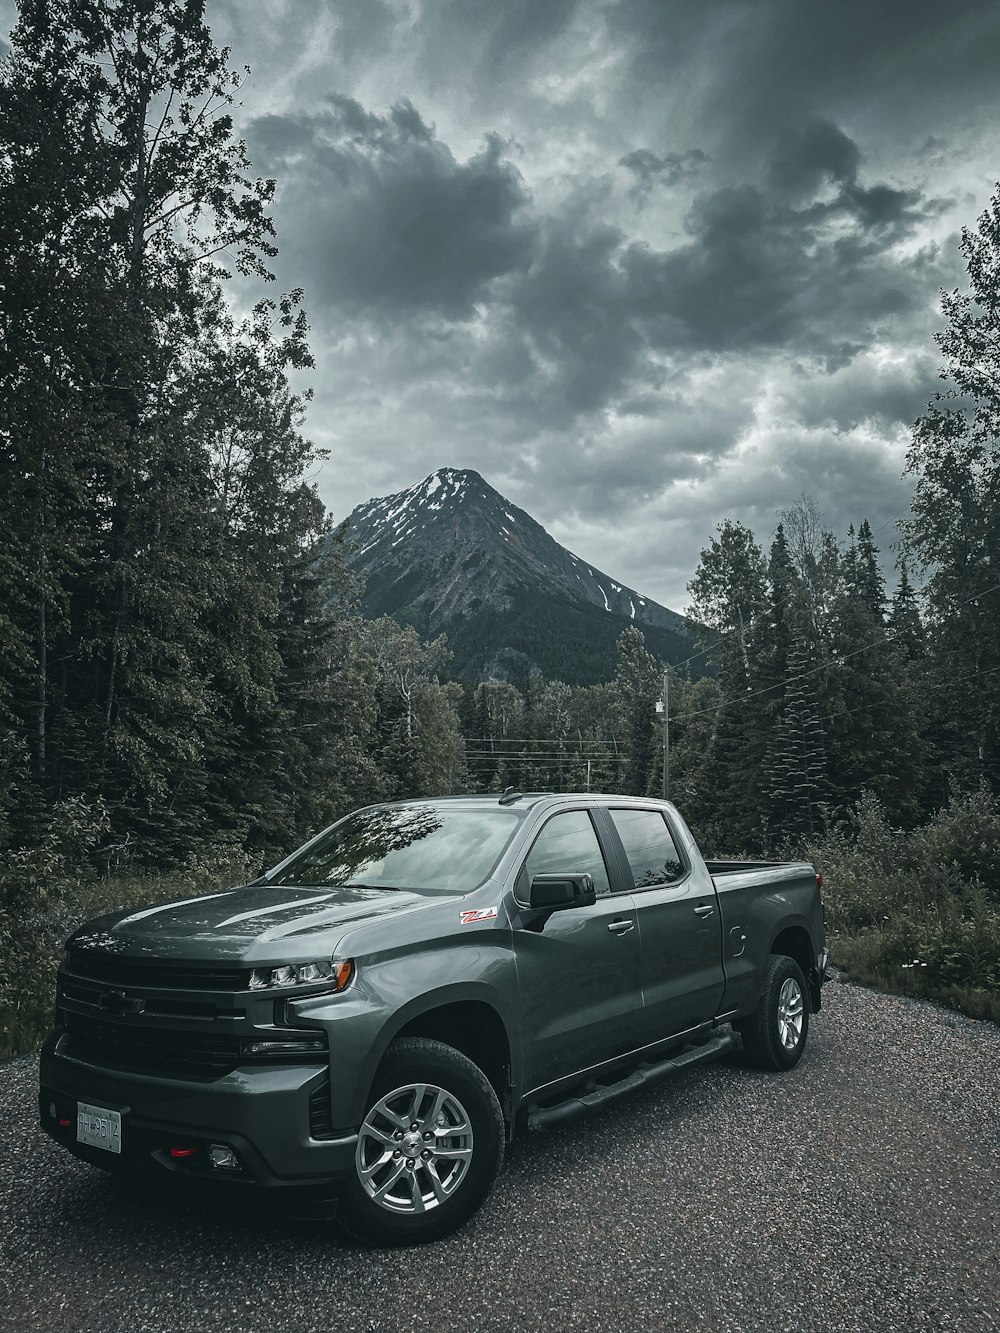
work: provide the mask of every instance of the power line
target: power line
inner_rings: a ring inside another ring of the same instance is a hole
[[[896,635],[889,633],[884,633],[850,652],[841,654],[833,660],[759,690],[745,693],[724,699],[709,707],[673,716],[675,721],[714,712],[729,704],[752,699],[784,687],[794,682],[827,670],[872,647],[879,642],[893,642]],[[954,605],[951,609],[956,610],[989,594],[1000,589],[1000,582]]]
[[[924,687],[924,693],[946,689],[969,681],[1000,672],[1000,666],[972,673],[964,677]],[[818,722],[825,722],[883,705],[885,700],[877,700],[867,704],[858,705],[850,709],[842,709],[837,712],[826,715],[817,719]]]

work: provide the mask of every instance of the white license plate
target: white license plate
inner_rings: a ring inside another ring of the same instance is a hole
[[[121,1153],[121,1112],[89,1104],[78,1103],[77,1126],[77,1141],[95,1147],[115,1153]]]

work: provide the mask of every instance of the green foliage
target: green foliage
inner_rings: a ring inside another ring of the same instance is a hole
[[[82,878],[87,879],[93,851],[109,830],[108,813],[100,800],[89,806],[81,797],[71,797],[49,809],[36,840],[29,846],[9,849],[0,868],[0,908],[13,912],[28,906],[38,910],[62,902],[75,892]]]
[[[34,1046],[51,1030],[57,973],[66,937],[88,918],[123,910],[137,910],[162,902],[218,891],[221,885],[239,884],[256,875],[259,868],[242,848],[229,844],[190,859],[186,865],[168,875],[144,873],[99,877],[85,870],[71,873],[69,860],[63,863],[61,877],[49,883],[46,903],[14,913],[0,909],[0,1061]],[[68,820],[78,838],[83,830],[94,826],[82,816],[80,829],[75,825],[75,816]],[[90,835],[83,832],[84,839],[89,845]]]
[[[957,793],[927,825],[907,833],[891,829],[884,808],[873,794],[865,792],[855,808],[853,823],[836,828],[804,849],[822,873],[833,957],[858,980],[904,994],[914,994],[956,1006],[975,1017],[1000,1018],[1000,863],[996,848],[1000,830],[1000,803],[989,792]]]

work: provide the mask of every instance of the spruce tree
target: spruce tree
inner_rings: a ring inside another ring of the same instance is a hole
[[[968,270],[968,290],[942,293],[942,306],[947,325],[935,338],[945,360],[940,377],[948,382],[916,424],[907,466],[916,478],[907,546],[924,574],[929,643],[934,659],[934,704],[949,730],[944,765],[962,783],[1000,785],[1000,584],[1000,296],[1000,186],[973,228],[963,229],[960,248]]]
[[[315,453],[300,433],[301,404],[287,387],[286,370],[309,365],[304,319],[294,296],[261,304],[237,326],[223,298],[223,252],[247,279],[265,279],[273,246],[266,208],[274,183],[253,179],[244,146],[234,138],[230,109],[242,78],[212,41],[199,0],[24,0],[0,82],[0,517],[9,540],[0,568],[0,697],[15,743],[29,742],[33,769],[13,820],[74,793],[107,799],[118,830],[129,828],[142,855],[174,859],[220,831],[242,837],[257,817],[280,821],[281,762],[262,722],[280,715],[290,682],[283,681],[282,614],[304,556],[326,527],[321,504],[304,479]]]
[[[793,842],[817,834],[821,827],[821,807],[828,798],[827,765],[819,705],[811,671],[814,659],[802,639],[794,639],[787,658],[788,671],[783,700],[763,767],[765,779],[769,834],[772,840],[778,838]]]

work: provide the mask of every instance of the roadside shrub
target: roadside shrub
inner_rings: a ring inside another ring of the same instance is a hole
[[[908,840],[909,864],[916,874],[923,866],[946,865],[953,866],[964,880],[981,883],[993,901],[1000,902],[1000,799],[985,789],[972,792],[953,791],[946,806],[941,809],[926,826],[915,831]]]
[[[72,797],[52,807],[36,846],[6,851],[0,873],[0,905],[14,912],[28,905],[35,909],[60,900],[75,892],[82,883],[95,876],[91,866],[91,853],[110,828],[107,810],[101,800],[89,804],[80,797]]]
[[[100,877],[92,870],[75,869],[91,856],[108,826],[101,810],[68,801],[37,849],[11,855],[0,875],[0,994],[0,1059],[8,1058],[37,1044],[51,1027],[56,977],[66,938],[88,918],[122,910],[131,910],[245,883],[258,873],[254,858],[234,844],[221,844],[208,853],[191,856],[183,867],[168,874],[143,871]]]
[[[1000,801],[989,792],[954,792],[947,805],[925,826],[909,833],[891,829],[879,799],[866,792],[856,806],[851,826],[835,829],[804,850],[824,876],[828,926],[832,958],[856,980],[888,991],[925,997],[960,1009],[971,1016],[1000,1022]]]

